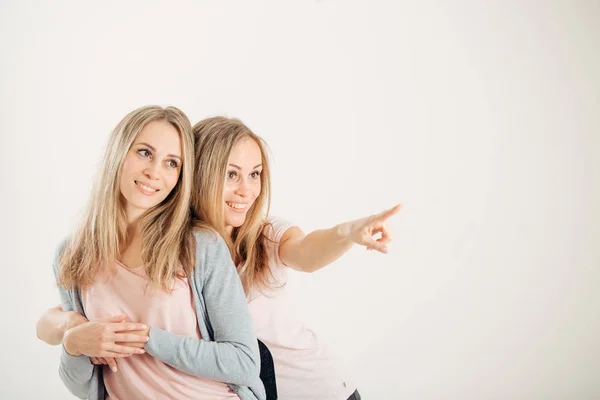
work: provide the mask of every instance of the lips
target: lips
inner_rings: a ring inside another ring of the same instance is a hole
[[[248,209],[250,204],[246,203],[236,203],[238,202],[225,201],[226,204],[230,210],[236,213],[245,213]]]
[[[150,195],[154,194],[160,190],[145,183],[143,183],[139,181],[134,181],[136,186],[140,192],[146,195]]]
[[[246,203],[238,203],[226,201],[226,204],[230,207],[239,210],[243,210],[247,208],[248,204]]]

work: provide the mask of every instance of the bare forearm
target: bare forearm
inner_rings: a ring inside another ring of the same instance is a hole
[[[51,345],[57,345],[61,343],[71,317],[69,312],[63,312],[61,306],[57,306],[48,310],[41,316],[36,325],[37,338]]]
[[[298,244],[294,250],[294,257],[296,266],[301,268],[304,272],[313,272],[318,270],[335,261],[348,251],[354,243],[342,236],[342,232],[343,224],[332,228],[313,231],[304,237]]]
[[[397,205],[390,209],[370,216],[342,223],[330,229],[317,230],[306,235],[297,227],[292,227],[286,230],[282,237],[279,247],[279,256],[286,265],[308,272],[314,272],[335,261],[348,251],[354,243],[382,253],[388,253],[387,245],[391,240],[391,233],[386,224],[387,219],[399,211],[401,206]]]

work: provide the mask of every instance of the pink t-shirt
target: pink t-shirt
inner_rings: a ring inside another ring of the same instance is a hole
[[[86,314],[89,320],[123,314],[131,321],[139,322],[177,334],[196,338],[200,338],[196,314],[191,291],[187,279],[176,281],[172,294],[149,288],[147,278],[143,267],[129,269],[117,262],[115,275],[105,274],[98,278],[92,286],[82,291],[82,300]],[[134,355],[127,358],[117,358],[118,372],[113,372],[106,365],[103,370],[104,381],[107,391],[107,398],[112,400],[161,399],[211,399],[240,399],[226,384],[187,374],[172,367],[146,353],[142,355]]]
[[[286,286],[289,268],[279,259],[279,242],[285,231],[292,225],[285,221],[277,218],[270,218],[272,226],[265,229],[266,237],[275,242],[266,241],[270,269],[275,280],[273,289],[261,291],[255,288],[250,297],[249,306],[257,336],[270,350],[274,360],[279,400],[346,400],[356,388],[342,378],[339,367],[328,354],[324,346],[319,343],[315,333],[297,318],[289,299]]]

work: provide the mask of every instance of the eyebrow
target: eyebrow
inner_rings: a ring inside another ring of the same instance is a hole
[[[147,143],[143,142],[138,142],[140,143],[135,143],[135,145],[143,145],[149,147],[152,151],[156,152],[156,149],[151,145]],[[181,157],[173,154],[168,154],[167,157],[177,158],[177,159],[181,160]]]
[[[239,170],[243,169],[240,166],[230,163],[229,162],[229,166],[231,166]],[[251,169],[256,169],[262,166],[262,164],[259,164],[255,166]]]

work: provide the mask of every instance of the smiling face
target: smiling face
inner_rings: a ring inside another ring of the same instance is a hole
[[[181,141],[179,133],[175,127],[166,121],[158,120],[149,123],[143,128],[128,151],[123,162],[119,184],[120,191],[124,201],[124,208],[129,221],[135,220],[146,211],[164,201],[177,184],[181,172],[182,156]]]
[[[228,163],[223,192],[225,225],[230,234],[234,227],[240,227],[244,222],[248,212],[261,192],[262,153],[260,148],[256,142],[251,138],[244,138],[233,147],[228,159]]]

